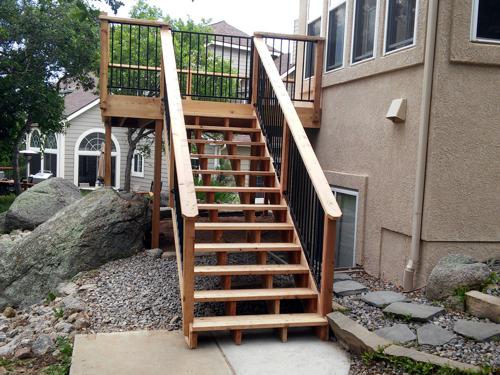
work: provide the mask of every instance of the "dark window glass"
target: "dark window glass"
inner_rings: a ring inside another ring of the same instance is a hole
[[[387,22],[386,51],[389,52],[412,44],[414,39],[415,16],[416,4],[416,0],[389,0],[388,9]]]
[[[310,42],[306,42],[306,57],[304,75],[305,78],[309,78],[314,75],[314,71],[315,59],[316,51],[315,44]],[[321,18],[319,18],[308,24],[307,31],[307,35],[312,36],[319,36],[321,27]]]
[[[353,48],[353,56],[352,61],[356,62],[373,57],[374,45],[374,40],[376,17],[377,0],[356,0],[354,33]]]
[[[90,187],[94,187],[97,179],[99,156],[89,155],[79,155],[78,183],[88,183]],[[115,180],[116,174],[116,157],[112,156],[111,160],[112,164],[111,167],[111,171],[112,185],[116,186]]]
[[[485,39],[500,40],[500,0],[478,0],[479,2],[477,14],[477,28],[476,37],[478,38]]]
[[[54,177],[57,176],[57,154],[48,153],[44,153],[44,170],[46,171],[50,171],[53,175]]]
[[[329,15],[328,40],[326,70],[331,70],[342,66],[343,62],[344,41],[345,27],[345,14],[346,6],[345,3],[332,10],[330,10]]]

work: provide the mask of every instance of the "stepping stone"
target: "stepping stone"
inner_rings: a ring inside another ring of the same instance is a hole
[[[488,340],[500,335],[500,324],[479,322],[464,320],[458,320],[455,324],[453,330],[457,333],[461,335],[466,337],[471,338],[477,341],[483,341]]]
[[[352,280],[352,278],[349,274],[345,273],[334,273],[334,282],[339,281]]]
[[[427,305],[411,303],[399,302],[394,302],[388,306],[382,311],[385,313],[390,313],[398,316],[407,317],[414,320],[421,321],[427,321],[445,312],[444,308]]]
[[[392,303],[397,302],[403,302],[408,300],[403,294],[395,292],[389,291],[374,291],[376,292],[371,292],[361,297],[361,300],[373,306],[377,307],[382,308]]]
[[[438,346],[443,345],[448,342],[456,336],[453,333],[447,330],[433,324],[427,324],[418,328],[417,331],[418,343],[421,345],[427,345]]]
[[[388,340],[398,343],[404,343],[414,341],[417,337],[409,328],[406,324],[396,324],[391,327],[387,327],[374,331],[377,335]]]
[[[352,280],[347,280],[341,281],[334,282],[333,289],[335,294],[339,296],[346,296],[360,294],[368,291],[367,287],[362,284]]]

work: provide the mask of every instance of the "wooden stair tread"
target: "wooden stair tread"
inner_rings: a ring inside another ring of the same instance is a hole
[[[196,243],[195,246],[195,252],[240,252],[263,251],[300,251],[301,249],[300,245],[293,243]]]
[[[199,130],[207,132],[222,132],[231,131],[237,133],[259,133],[262,131],[258,128],[244,127],[219,126],[203,125],[186,125],[186,129],[189,130]]]
[[[309,272],[309,268],[305,265],[297,264],[266,264],[262,265],[258,264],[252,265],[226,265],[204,266],[194,266],[194,274],[198,276],[208,276],[231,275],[280,275],[287,274],[285,275],[298,274],[306,274]]]
[[[279,193],[281,188],[277,187],[250,187],[228,186],[196,186],[195,189],[196,192],[212,192],[247,193]]]
[[[195,222],[195,230],[260,230],[264,231],[275,230],[294,230],[293,224],[289,223],[274,223],[242,222]]]
[[[287,206],[278,204],[227,204],[205,203],[201,203],[197,205],[199,210],[209,210],[232,211],[269,211],[271,210],[276,211],[280,211],[287,210]]]
[[[227,175],[244,176],[248,175],[265,176],[274,176],[276,172],[270,171],[257,171],[251,170],[253,171],[235,170],[215,170],[205,169],[201,170],[193,169],[193,174],[202,174],[223,175]]]
[[[208,159],[217,159],[238,160],[269,160],[269,156],[262,156],[240,155],[230,155],[222,154],[224,155],[206,154],[193,154],[195,153],[191,154],[191,158]]]
[[[317,298],[318,293],[309,288],[272,288],[270,289],[243,289],[221,290],[204,290],[194,291],[194,298],[195,302],[214,302],[237,301],[273,300],[290,299],[302,299]]]
[[[237,141],[221,140],[189,139],[188,138],[188,143],[193,144],[208,144],[227,145],[248,146],[265,146],[265,142],[251,141]]]
[[[279,314],[257,315],[224,316],[210,317],[204,317],[194,318],[193,322],[190,326],[191,332],[245,329],[258,329],[269,328],[292,327],[324,326],[328,324],[326,318],[316,313],[303,313],[299,314]]]

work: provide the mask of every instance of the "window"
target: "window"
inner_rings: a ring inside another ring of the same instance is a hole
[[[357,191],[340,188],[334,187],[332,189],[343,215],[337,225],[336,232],[336,240],[335,267],[351,267],[355,266],[356,229],[357,227],[358,195]]]
[[[376,24],[377,0],[355,0],[355,6],[353,27],[354,29],[353,33],[352,60],[353,63],[359,62],[363,60],[368,59],[374,56],[374,47]]]
[[[346,5],[345,1],[340,1],[332,1],[333,8],[329,10],[328,21],[327,51],[326,68],[327,71],[341,67],[343,65],[344,51],[345,26],[346,16]]]
[[[472,40],[487,42],[500,43],[500,1],[496,0],[475,0],[473,3],[474,7],[473,11],[472,30]]]
[[[416,0],[389,0],[387,4],[386,34],[385,49],[386,53],[414,44],[416,4]]]
[[[132,176],[140,177],[144,177],[144,155],[139,152],[134,152],[133,158],[132,161],[132,170],[131,172]]]
[[[35,129],[31,134],[30,141],[30,147],[32,148],[39,149],[41,144],[41,139],[39,131]]]
[[[315,59],[316,51],[315,44],[311,42],[306,42],[306,57],[304,73],[304,78],[309,78],[314,75],[314,71]],[[321,29],[321,17],[308,24],[307,29],[307,35],[312,36],[319,36]]]
[[[27,170],[28,176],[42,171],[51,172],[54,176],[58,176],[58,148],[56,135],[52,133],[45,136],[41,135],[38,129],[34,129],[30,134],[29,143],[31,150],[37,152],[37,154],[32,155],[27,164]]]

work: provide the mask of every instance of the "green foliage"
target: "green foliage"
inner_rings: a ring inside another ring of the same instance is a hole
[[[71,342],[68,338],[62,337],[58,337],[57,342],[57,346],[59,350],[60,354],[58,360],[60,361],[56,364],[50,365],[45,370],[46,375],[68,375],[70,370],[71,364],[71,360],[73,349]]]
[[[239,196],[237,193],[225,192],[216,192],[214,199],[216,203],[239,203]],[[205,203],[206,193],[200,192],[196,193],[198,201]],[[212,179],[210,185],[211,186],[229,186],[224,184],[223,184],[216,180]],[[194,178],[194,182],[196,186],[204,186],[203,181],[199,178]]]
[[[0,196],[0,213],[7,211],[15,199],[16,196],[13,194],[8,194],[10,195],[6,195]]]
[[[365,365],[369,365],[375,362],[384,362],[389,367],[395,370],[398,370],[408,374],[425,375],[465,375],[469,374],[486,375],[492,373],[490,367],[484,366],[479,372],[471,371],[464,371],[446,366],[440,366],[429,363],[418,362],[406,357],[400,357],[387,355],[383,353],[383,348],[375,352],[366,352],[362,354],[362,358]]]
[[[469,287],[461,286],[457,288],[456,288],[453,293],[454,296],[457,297],[460,302],[464,304],[465,300],[466,293],[470,291],[470,289]]]
[[[53,311],[54,316],[57,318],[63,318],[64,316],[64,309],[62,308],[54,308]]]
[[[54,294],[51,290],[47,295],[46,300],[47,303],[53,302],[56,298],[55,292]]]
[[[491,285],[500,284],[500,275],[495,272],[492,272],[488,277],[482,284],[480,288],[481,292],[485,292],[489,285]]]

